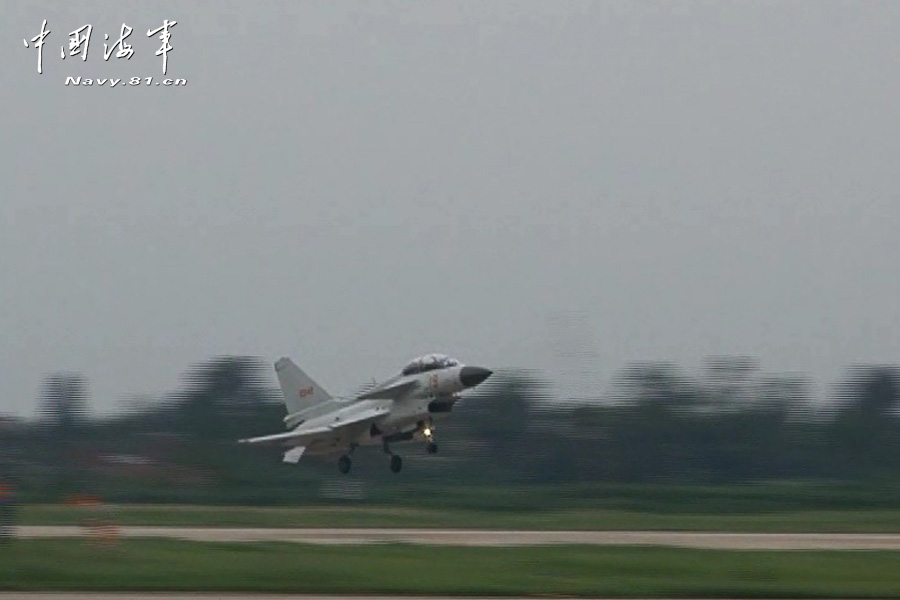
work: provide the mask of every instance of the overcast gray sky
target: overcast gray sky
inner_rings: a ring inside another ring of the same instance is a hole
[[[854,362],[897,362],[900,351],[900,3],[894,2],[330,2],[215,2],[4,2],[0,27],[5,50],[0,73],[0,181],[0,412],[32,415],[43,373],[62,368],[89,376],[95,409],[110,410],[132,395],[171,392],[188,366],[219,354],[289,355],[333,393],[391,373],[413,355],[440,350],[477,365],[544,369],[552,381],[604,389],[616,371],[636,360],[670,360],[692,369],[710,354],[756,355],[765,370],[807,372],[816,382],[832,383]],[[187,87],[66,87],[66,76],[163,79],[159,40],[145,33],[173,19],[166,77],[186,77]],[[132,27],[133,59],[103,59],[104,33],[114,42],[123,22]],[[59,55],[72,30],[93,24],[87,59]],[[42,75],[32,43],[47,18]]]

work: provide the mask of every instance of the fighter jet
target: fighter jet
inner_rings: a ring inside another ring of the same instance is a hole
[[[410,360],[398,374],[350,398],[333,398],[288,358],[280,358],[274,365],[288,413],[284,420],[287,432],[239,440],[246,444],[271,445],[288,448],[283,457],[284,462],[297,463],[304,454],[337,458],[338,471],[345,474],[349,472],[352,464],[351,456],[358,446],[381,444],[385,453],[390,456],[390,470],[397,474],[402,468],[402,458],[392,452],[390,445],[397,442],[424,441],[429,454],[437,453],[438,446],[434,438],[434,421],[448,415],[464,390],[472,388],[484,382],[493,373],[490,369],[465,365],[443,354],[429,354]]]

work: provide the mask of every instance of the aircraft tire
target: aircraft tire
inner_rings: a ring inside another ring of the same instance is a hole
[[[397,473],[401,472],[402,466],[402,458],[398,455],[392,455],[390,461],[390,468],[392,472]]]
[[[426,448],[428,453],[431,454],[436,454],[438,451],[438,447],[437,443],[433,442],[430,442],[427,446]]]
[[[352,463],[350,457],[346,455],[342,455],[338,461],[338,470],[343,474],[347,474],[350,470]]]

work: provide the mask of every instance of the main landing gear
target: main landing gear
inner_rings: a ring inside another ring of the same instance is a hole
[[[436,454],[438,451],[438,445],[434,440],[432,425],[428,422],[419,421],[418,426],[422,436],[427,443],[426,450],[428,454]],[[387,441],[383,441],[383,449],[384,453],[390,456],[389,469],[394,473],[398,473],[402,470],[403,462],[402,457],[393,453]],[[354,444],[347,454],[341,456],[338,461],[338,470],[343,474],[349,473],[352,465],[351,456],[356,447]],[[406,441],[414,438],[416,430],[402,434],[395,434],[392,439],[395,441]]]
[[[401,472],[402,466],[402,459],[399,455],[393,454],[387,442],[383,442],[383,449],[386,454],[390,455],[390,468],[392,472],[397,473]]]
[[[390,468],[392,472],[397,473],[401,472],[402,466],[402,458],[398,455],[392,455],[390,461]]]
[[[338,469],[340,473],[345,474],[349,473],[352,465],[351,456],[356,448],[355,444],[350,447],[349,453],[341,456],[338,461]]]

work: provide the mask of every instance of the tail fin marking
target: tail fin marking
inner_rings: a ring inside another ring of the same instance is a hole
[[[331,399],[330,395],[297,366],[290,358],[282,357],[275,364],[275,368],[284,399],[288,414],[294,414]]]

